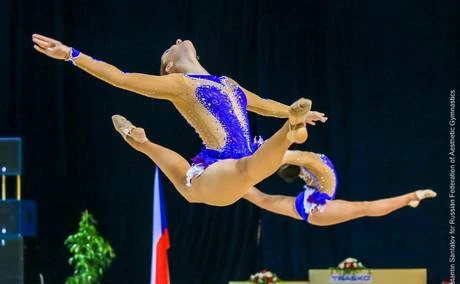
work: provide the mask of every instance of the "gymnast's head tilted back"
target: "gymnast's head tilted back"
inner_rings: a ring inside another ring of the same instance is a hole
[[[190,40],[185,40],[177,39],[175,43],[165,50],[161,57],[160,71],[160,75],[165,75],[173,73],[188,73],[187,69],[191,66],[198,64],[199,65],[197,53],[195,48],[193,44]]]

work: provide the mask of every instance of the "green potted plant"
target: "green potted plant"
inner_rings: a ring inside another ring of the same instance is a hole
[[[72,255],[69,260],[69,264],[74,267],[74,274],[66,279],[66,284],[96,284],[100,282],[104,272],[110,265],[115,256],[114,252],[108,241],[105,240],[98,232],[96,226],[97,223],[93,216],[86,210],[82,214],[78,231],[74,234],[69,236],[64,243]]]

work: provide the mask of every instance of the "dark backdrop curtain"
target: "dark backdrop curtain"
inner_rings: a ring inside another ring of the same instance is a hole
[[[170,261],[172,283],[225,283],[233,279],[243,280],[258,269],[269,268],[285,279],[305,279],[309,268],[332,266],[348,256],[355,256],[371,267],[428,267],[430,283],[437,283],[448,276],[448,97],[459,75],[455,56],[458,46],[458,23],[453,2],[441,1],[378,2],[372,1],[189,1],[61,1],[9,0],[0,11],[2,44],[0,48],[2,87],[0,109],[0,136],[23,136],[25,148],[24,195],[39,202],[40,269],[48,283],[60,283],[72,272],[65,261],[69,256],[62,244],[66,236],[76,230],[80,212],[88,208],[98,220],[101,233],[110,240],[118,256],[106,275],[104,283],[147,283],[150,273],[153,165],[148,159],[130,149],[111,127],[110,115],[120,113],[146,128],[152,140],[169,147],[189,158],[200,149],[200,142],[195,133],[168,103],[152,100],[115,89],[64,63],[45,58],[33,51],[30,39],[33,31],[53,36],[95,57],[111,63],[126,71],[158,73],[160,54],[178,37],[194,40],[204,66],[213,74],[225,74],[262,96],[289,103],[302,95],[313,99],[315,109],[326,112],[330,118],[327,124],[311,128],[309,142],[295,148],[325,153],[335,161],[339,176],[338,199],[369,200],[403,193],[418,188],[432,187],[440,196],[415,210],[405,209],[382,219],[364,219],[328,228],[320,228],[262,211],[243,201],[224,208],[187,204],[163,177],[171,238]],[[253,133],[268,137],[282,124],[281,120],[251,116]],[[274,176],[259,186],[268,193],[298,194],[301,183],[287,185]]]

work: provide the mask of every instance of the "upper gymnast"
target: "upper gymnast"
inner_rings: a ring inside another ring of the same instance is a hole
[[[147,138],[143,129],[134,127],[130,122],[121,116],[116,115],[112,117],[116,129],[131,146],[149,156],[160,168],[171,181],[179,192],[190,202],[199,202],[217,206],[225,206],[233,203],[244,196],[250,188],[275,172],[282,164],[284,155],[292,143],[304,143],[307,138],[306,122],[327,121],[323,113],[311,112],[311,100],[301,99],[289,106],[270,100],[263,99],[243,88],[230,78],[211,75],[199,64],[193,42],[178,40],[161,55],[161,73],[165,76],[157,76],[135,73],[125,73],[113,66],[102,61],[96,60],[58,41],[35,33],[32,40],[37,51],[53,58],[69,61],[86,72],[114,86],[153,98],[169,100],[198,133],[205,147],[193,160],[192,166],[180,155],[151,142]],[[247,114],[248,110],[263,115],[289,119],[271,138],[262,143],[252,143]]]

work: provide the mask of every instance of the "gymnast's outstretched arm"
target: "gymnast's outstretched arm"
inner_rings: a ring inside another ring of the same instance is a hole
[[[281,118],[288,118],[288,106],[273,100],[267,99],[262,98],[255,94],[243,88],[242,88],[246,96],[248,104],[247,109],[252,112],[259,114],[263,116],[267,116]]]
[[[76,66],[97,78],[119,88],[131,91],[149,97],[168,100],[172,101],[176,99],[180,96],[186,94],[188,86],[185,82],[184,77],[179,74],[173,74],[165,76],[156,76],[138,73],[124,73],[116,67],[102,61],[96,60],[82,53],[72,59],[71,48],[56,40],[35,33],[32,38],[34,44],[34,48],[39,52],[56,59],[66,60],[71,59]]]
[[[267,99],[262,98],[255,94],[243,88],[242,89],[246,96],[248,104],[247,110],[258,114],[264,116],[280,118],[284,118],[288,117],[288,106],[273,100]],[[324,113],[319,112],[315,111],[310,111],[307,116],[306,123],[314,126],[316,121],[326,122],[327,118]]]

